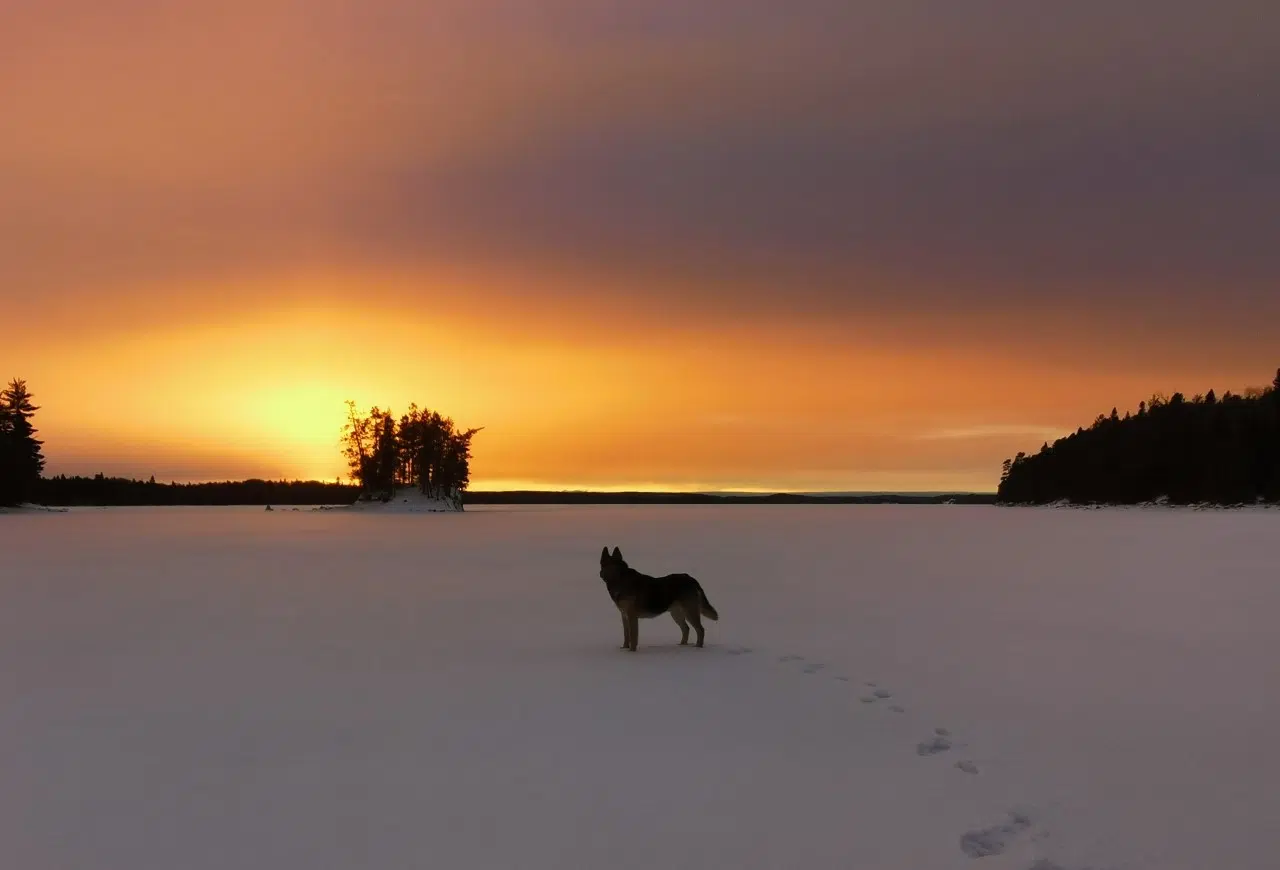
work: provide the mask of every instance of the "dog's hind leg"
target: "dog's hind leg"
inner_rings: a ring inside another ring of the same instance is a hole
[[[685,618],[683,608],[676,604],[670,611],[671,616],[681,630],[681,636],[680,645],[687,645],[689,636],[689,625]]]
[[[694,627],[696,634],[696,646],[700,648],[704,646],[704,630],[699,609],[696,605],[688,609],[687,613],[687,617]]]

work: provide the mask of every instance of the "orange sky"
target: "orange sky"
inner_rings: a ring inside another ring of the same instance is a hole
[[[332,478],[344,472],[336,443],[346,399],[403,410],[411,400],[442,408],[462,425],[487,427],[476,440],[476,488],[533,487],[844,490],[990,490],[1003,457],[1032,449],[1116,404],[1129,407],[1155,390],[1201,387],[1203,374],[1163,357],[1144,365],[1103,352],[1088,364],[1066,359],[1047,342],[1042,362],[959,336],[930,335],[926,344],[905,344],[876,322],[850,330],[808,326],[661,324],[662,316],[622,310],[599,313],[557,309],[554,316],[461,310],[438,317],[399,308],[387,276],[349,276],[349,285],[319,277],[306,298],[275,305],[266,280],[261,303],[227,312],[111,319],[108,313],[64,317],[65,338],[31,335],[9,345],[42,404],[39,420],[52,473],[115,473],[183,480],[261,477]],[[1222,364],[1202,386],[1266,383],[1223,347]],[[368,286],[384,289],[387,302],[365,305],[341,301]],[[199,295],[207,299],[225,292],[212,286]],[[313,286],[296,276],[280,284]]]
[[[234,1],[196,11],[144,0],[109,5],[67,0],[6,11],[0,31],[0,191],[0,302],[11,325],[0,340],[0,375],[29,380],[51,473],[106,473],[179,480],[336,477],[344,471],[337,444],[346,399],[402,409],[412,400],[486,429],[475,439],[474,486],[807,490],[992,490],[1003,459],[1152,394],[1268,384],[1280,360],[1272,328],[1280,309],[1273,205],[1280,200],[1280,63],[1274,49],[1280,17],[1271,6],[1240,1],[1234,16],[1178,0],[1158,20],[1120,3],[1057,10],[965,17],[940,0],[897,6],[806,0],[783,14],[766,4],[657,0],[643,7],[572,0],[443,0],[440,4]]]

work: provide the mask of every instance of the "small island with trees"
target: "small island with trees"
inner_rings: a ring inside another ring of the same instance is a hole
[[[347,459],[351,477],[360,487],[359,505],[374,504],[395,505],[412,510],[435,511],[462,511],[464,494],[470,482],[471,441],[480,428],[459,429],[451,418],[411,403],[407,413],[397,419],[391,410],[374,407],[366,414],[358,413],[354,402],[348,401],[348,420],[342,431],[343,454]]]
[[[1090,504],[1127,505],[1154,503],[1236,506],[1280,502],[1280,374],[1280,370],[1269,387],[1248,389],[1242,394],[1208,392],[1188,399],[1180,392],[1167,398],[1158,393],[1139,405],[1135,413],[1100,415],[1091,425],[1043,447],[1034,456],[1022,453],[1005,461],[997,495],[998,505]]]

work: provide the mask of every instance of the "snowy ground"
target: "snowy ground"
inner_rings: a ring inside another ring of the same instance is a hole
[[[372,512],[370,513],[429,513],[456,512],[458,509],[453,502],[447,499],[427,497],[415,488],[399,488],[389,501],[358,501],[352,505],[334,506],[327,508],[334,510]]]
[[[937,506],[481,508],[433,516],[249,509],[117,509],[3,516],[0,533],[0,868],[323,870],[327,868],[970,868],[1263,869],[1280,865],[1276,794],[1280,775],[1280,590],[1275,512],[1063,511]],[[621,624],[597,575],[599,549],[616,544],[641,571],[694,573],[721,614],[703,649],[675,647],[679,629],[667,618],[642,622],[639,653],[620,652]]]

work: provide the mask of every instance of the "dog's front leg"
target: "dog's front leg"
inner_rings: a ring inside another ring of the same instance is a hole
[[[628,615],[629,643],[629,647],[630,651],[636,651],[638,646],[638,615],[633,612]]]
[[[625,611],[620,611],[620,614],[624,636],[624,639],[621,648],[625,650],[630,648],[630,634],[628,617]]]

